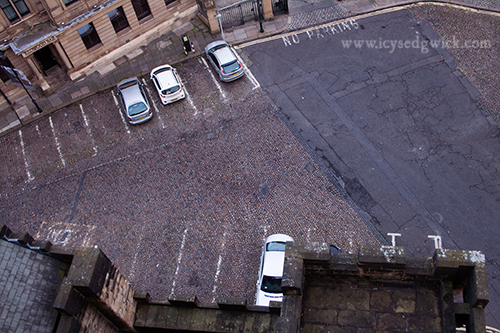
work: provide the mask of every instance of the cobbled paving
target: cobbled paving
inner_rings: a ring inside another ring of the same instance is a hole
[[[299,241],[318,241],[337,245],[345,251],[354,251],[359,244],[378,243],[356,211],[338,190],[275,113],[276,108],[266,94],[246,77],[229,84],[215,84],[200,57],[181,64],[178,70],[185,83],[189,98],[171,105],[161,106],[150,82],[145,81],[155,114],[152,120],[140,126],[124,126],[111,90],[60,110],[0,139],[2,162],[0,184],[0,220],[15,231],[27,231],[37,238],[68,246],[99,246],[138,291],[148,291],[153,297],[164,299],[170,294],[194,294],[202,301],[211,302],[223,297],[243,297],[253,303],[262,245],[265,237],[273,233],[287,233]]]
[[[290,16],[291,22],[284,32],[289,32],[307,28],[317,25],[330,22],[341,19],[351,16],[349,12],[342,7],[336,4],[325,8],[321,8],[307,12],[300,13]]]

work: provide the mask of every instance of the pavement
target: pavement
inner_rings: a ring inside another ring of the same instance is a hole
[[[132,73],[138,76],[146,75],[150,69],[161,63],[175,64],[200,54],[207,43],[222,38],[221,34],[212,34],[203,22],[196,18],[189,23],[153,41],[148,41],[138,49],[118,59],[80,80],[69,81],[63,89],[58,89],[49,95],[43,95],[39,91],[30,93],[44,112],[38,113],[37,109],[28,96],[13,101],[14,108],[0,110],[0,136],[13,131],[32,121],[79,100],[109,88]],[[345,0],[341,1],[327,0],[289,0],[289,14],[276,16],[271,20],[262,23],[264,32],[260,32],[259,22],[251,21],[242,26],[223,31],[224,39],[233,44],[239,44],[286,32],[290,32],[341,19],[382,10],[388,8],[407,5],[420,2],[415,0]],[[453,0],[434,2],[460,5],[472,8],[496,12],[500,12],[500,2],[493,0]],[[188,55],[183,54],[181,36],[184,32],[188,35],[195,46],[196,52]],[[228,4],[226,0],[220,0],[220,4],[216,1],[217,7],[222,7]]]

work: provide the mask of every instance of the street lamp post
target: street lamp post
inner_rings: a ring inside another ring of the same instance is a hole
[[[25,85],[24,81],[19,77],[18,70],[16,69],[12,66],[6,66],[4,67],[10,68],[24,89],[27,94],[30,98],[32,102],[35,106],[37,109],[38,113],[44,112],[43,111],[36,102],[29,92]],[[0,58],[5,59],[6,59],[5,52],[0,50]],[[10,101],[8,101],[9,103],[10,105]]]
[[[221,21],[221,14],[219,13],[217,13],[216,17],[218,20],[219,25],[221,32],[221,36],[224,41],[225,39],[223,29]]]

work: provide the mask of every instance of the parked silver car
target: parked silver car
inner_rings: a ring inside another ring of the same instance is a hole
[[[150,106],[142,85],[136,77],[133,77],[122,81],[117,85],[118,95],[128,121],[131,124],[137,124],[145,122],[152,118],[153,114],[151,110]]]
[[[245,72],[244,68],[237,57],[236,52],[232,47],[224,41],[215,41],[205,46],[205,52],[209,61],[217,72],[219,76],[221,81],[227,82],[235,80],[243,76]]]

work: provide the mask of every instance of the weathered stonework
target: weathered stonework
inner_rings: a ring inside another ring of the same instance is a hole
[[[429,333],[454,332],[457,326],[467,325],[467,332],[485,332],[484,308],[489,300],[484,254],[476,251],[436,250],[432,258],[407,258],[403,248],[361,246],[357,254],[338,253],[325,243],[287,243],[282,288],[284,294],[283,302],[271,302],[269,307],[250,305],[246,299],[219,299],[217,303],[201,303],[195,295],[170,295],[167,300],[152,300],[147,292],[136,292],[99,248],[75,248],[53,245],[49,242],[37,241],[27,233],[14,233],[5,226],[0,226],[0,237],[27,251],[35,251],[60,263],[64,269],[59,275],[57,292],[53,291],[53,308],[59,312],[58,320],[53,319],[54,332],[68,333],[77,332],[155,332],[174,331],[197,332],[275,332],[285,333],[304,332],[424,332]],[[456,293],[463,293],[464,302],[454,303]]]
[[[383,247],[361,246],[357,254],[327,253],[326,244],[310,244],[295,243],[287,245],[283,281],[284,296],[281,315],[277,322],[275,332],[354,332],[360,330],[374,332],[455,332],[456,325],[467,325],[468,332],[484,332],[484,314],[482,310],[488,301],[488,292],[486,272],[484,264],[484,255],[476,251],[444,250],[438,249],[432,258],[407,258],[404,247]],[[463,290],[464,303],[454,303],[453,294]]]

